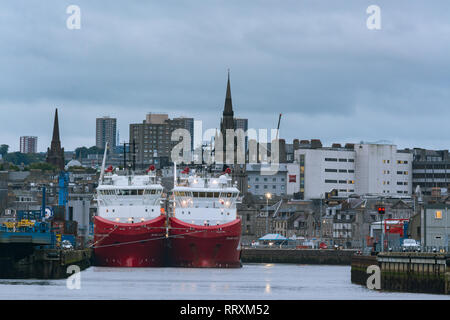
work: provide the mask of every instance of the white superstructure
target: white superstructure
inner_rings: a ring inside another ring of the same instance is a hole
[[[161,215],[161,207],[160,203],[162,195],[163,189],[154,172],[150,170],[147,175],[121,175],[109,173],[105,175],[97,188],[98,216],[113,221],[124,223],[137,223],[153,219]]]
[[[232,183],[231,178],[226,174],[216,177],[202,177],[193,173],[192,175],[182,174],[180,177],[180,182],[175,185],[172,196],[174,209],[173,216],[178,219],[188,223],[205,226],[219,225],[233,221],[237,218],[236,207],[236,203],[238,203],[239,190]]]

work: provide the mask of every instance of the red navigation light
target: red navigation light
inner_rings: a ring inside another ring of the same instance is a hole
[[[230,174],[231,173],[231,169],[229,168],[228,167],[225,171],[226,174]]]
[[[113,170],[113,166],[111,165],[104,171],[107,172],[112,172]]]
[[[381,214],[385,214],[385,207],[378,207],[378,213]]]
[[[147,168],[147,172],[152,171],[156,170],[155,169],[155,166],[154,165],[150,165],[148,169]]]

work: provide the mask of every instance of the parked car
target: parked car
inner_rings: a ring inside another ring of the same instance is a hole
[[[319,244],[319,248],[322,249],[327,249],[328,247],[326,243],[322,242]]]
[[[61,243],[61,248],[66,250],[70,250],[73,249],[73,246],[70,241],[66,240],[63,240]]]
[[[412,239],[404,239],[402,246],[402,250],[405,251],[417,251],[420,247],[420,245],[416,240]]]

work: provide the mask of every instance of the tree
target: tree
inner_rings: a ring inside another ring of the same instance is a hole
[[[99,148],[95,146],[93,146],[88,149],[88,154],[102,154],[104,151],[104,149]]]
[[[2,156],[4,158],[8,152],[9,146],[10,145],[3,144],[1,145],[0,146],[0,153]]]
[[[88,149],[85,147],[80,147],[75,149],[75,156],[77,159],[82,158],[86,158],[88,153]]]
[[[87,158],[88,155],[95,154],[103,154],[104,150],[104,149],[97,148],[96,146],[93,146],[89,148],[83,146],[75,149],[75,157],[78,159],[83,158]]]
[[[35,169],[46,170],[50,170],[54,171],[57,170],[57,167],[51,164],[44,162],[41,162],[37,163],[32,163],[29,167],[29,169]]]

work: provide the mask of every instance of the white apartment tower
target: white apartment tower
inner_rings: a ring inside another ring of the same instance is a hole
[[[35,136],[21,136],[20,139],[20,152],[23,153],[37,153],[37,142],[38,138]]]
[[[354,148],[355,152],[356,188],[358,194],[400,195],[407,195],[412,193],[412,166],[413,156],[411,152],[402,151],[397,150],[396,145],[388,144],[367,144],[355,144]]]

